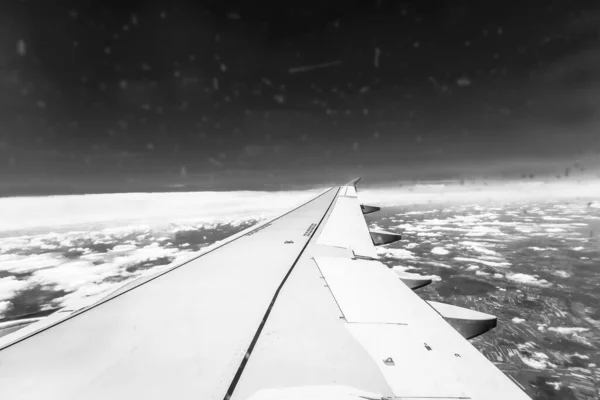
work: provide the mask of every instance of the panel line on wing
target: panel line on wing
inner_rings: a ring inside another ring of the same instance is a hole
[[[346,321],[347,321],[343,311],[332,290],[318,264],[314,258],[312,258],[312,260],[315,264],[321,276],[321,277],[326,284],[325,286],[326,286],[332,297],[338,309],[341,314],[341,318],[342,318]]]
[[[339,187],[336,194],[321,218],[316,227],[312,232],[309,238],[283,279],[276,291],[255,334],[245,355],[224,397],[225,400],[229,400],[231,397],[237,385],[246,365],[259,338],[281,290],[294,269],[306,248],[309,244],[318,228],[328,214],[339,192]]]

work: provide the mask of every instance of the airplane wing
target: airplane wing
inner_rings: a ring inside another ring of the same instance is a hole
[[[89,307],[35,324],[0,339],[0,399],[255,399],[391,399],[395,398],[478,399],[528,399],[528,395],[465,340],[496,325],[494,317],[438,303],[426,303],[411,289],[414,279],[402,279],[378,260],[374,244],[397,240],[397,235],[386,232],[370,232],[362,214],[378,210],[361,204],[353,182],[330,189],[297,208],[273,220],[248,229],[202,253],[190,261],[129,284]]]

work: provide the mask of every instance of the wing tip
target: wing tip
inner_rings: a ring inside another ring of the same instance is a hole
[[[356,189],[356,186],[358,183],[362,178],[363,177],[358,177],[343,185],[346,186],[354,186]]]

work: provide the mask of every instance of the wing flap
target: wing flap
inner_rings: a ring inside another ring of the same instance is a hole
[[[316,257],[315,261],[341,310],[346,321],[353,323],[374,323],[407,324],[411,319],[411,312],[410,308],[402,306],[403,299],[396,287],[403,284],[396,277],[394,273],[382,264],[374,261],[356,260],[338,257]]]

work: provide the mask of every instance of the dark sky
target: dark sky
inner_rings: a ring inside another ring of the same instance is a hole
[[[545,176],[594,170],[600,163],[600,6],[594,1],[394,1],[388,0],[172,1],[26,1],[6,0],[0,6],[0,195],[113,191],[249,188],[275,188],[343,181],[359,174],[374,182],[426,179]]]

